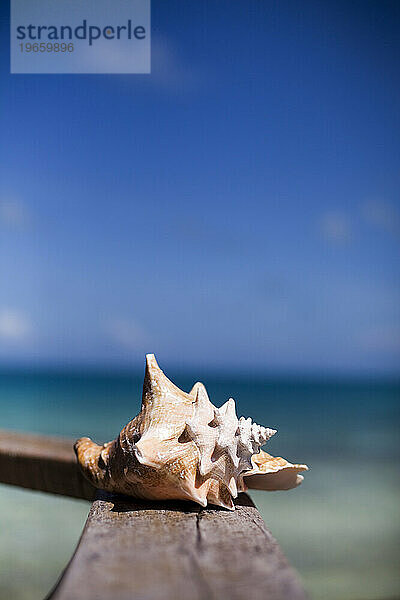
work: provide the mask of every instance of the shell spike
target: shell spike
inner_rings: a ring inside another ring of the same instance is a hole
[[[194,411],[192,416],[186,423],[186,432],[190,439],[195,442],[199,455],[199,472],[201,476],[206,475],[213,467],[212,455],[213,455],[218,434],[218,430],[209,426],[209,423],[213,421],[215,413],[215,409],[209,399],[205,388],[202,383],[197,382],[190,393],[196,393],[194,407]]]
[[[144,384],[144,389],[147,385],[147,387],[157,393],[159,387],[167,386],[171,386],[174,388],[176,387],[165,375],[159,366],[156,359],[154,354],[146,354],[146,366]]]
[[[236,418],[236,410],[235,401],[233,398],[229,398],[227,402],[226,402],[220,407],[219,411],[221,415],[225,415],[229,418],[230,417],[231,419],[234,415]]]
[[[189,393],[189,395],[195,398],[199,396],[206,398],[209,402],[209,397],[206,389],[203,383],[200,382],[196,382]]]
[[[164,374],[160,368],[157,362],[154,354],[146,354],[146,365],[144,382],[143,389],[143,401],[145,397],[145,390],[151,391],[156,388],[163,383],[166,378]]]
[[[154,367],[159,369],[159,367],[156,359],[155,354],[151,353],[147,353],[149,354],[146,354],[146,364],[147,368],[154,368]]]
[[[209,421],[208,423],[212,421],[214,417],[214,408],[209,399],[209,397],[205,387],[201,382],[197,382],[193,387],[189,395],[195,397],[195,415],[200,417],[200,416]]]

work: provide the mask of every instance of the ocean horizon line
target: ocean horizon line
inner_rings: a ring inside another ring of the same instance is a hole
[[[238,380],[251,379],[259,381],[326,384],[371,384],[400,385],[400,371],[365,370],[326,368],[276,368],[248,367],[238,368],[237,365],[227,366],[216,366],[178,364],[174,361],[165,361],[161,366],[171,377],[193,377],[194,373],[197,379],[229,380]],[[0,362],[0,377],[15,376],[43,376],[82,378],[89,378],[93,377],[106,379],[115,377],[130,379],[142,378],[144,373],[144,360],[141,366],[138,362],[131,363],[81,362],[48,362],[44,363],[16,362]]]

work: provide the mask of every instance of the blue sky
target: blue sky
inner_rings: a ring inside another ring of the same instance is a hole
[[[142,366],[144,352],[156,351],[161,363],[189,367],[326,372],[400,372],[399,247],[400,240],[399,167],[399,45],[400,5],[396,2],[305,2],[244,0],[189,2],[152,0],[152,75],[9,75],[8,3],[2,3],[1,37],[0,140],[0,364]]]

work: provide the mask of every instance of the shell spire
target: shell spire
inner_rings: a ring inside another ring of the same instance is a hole
[[[168,379],[158,365],[154,355],[149,353],[146,357],[146,363],[141,412],[125,426],[115,440],[101,446],[86,437],[76,441],[75,450],[79,464],[84,474],[96,487],[141,498],[156,499],[181,499],[192,500],[205,507],[208,503],[234,510],[233,500],[239,492],[251,487],[262,489],[287,489],[299,484],[302,478],[298,473],[307,469],[306,465],[294,465],[281,458],[276,459],[260,449],[276,431],[256,424],[249,418],[237,418],[235,402],[231,397],[220,409],[212,404],[203,383],[197,382],[189,393],[182,391]]]

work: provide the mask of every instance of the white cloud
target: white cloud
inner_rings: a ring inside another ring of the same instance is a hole
[[[188,64],[184,59],[184,54],[179,52],[173,46],[170,41],[159,36],[152,39],[152,65],[151,82],[170,91],[175,91],[179,92],[186,91],[196,91],[204,78],[199,65]]]
[[[362,214],[366,222],[379,229],[398,235],[400,234],[400,212],[395,205],[383,202],[371,201],[365,204],[362,209]]]
[[[31,325],[27,315],[20,311],[13,309],[9,309],[5,308],[0,310],[0,339],[12,341],[20,341],[26,339],[31,332]]]
[[[351,227],[349,219],[345,214],[338,212],[328,212],[320,219],[319,226],[320,233],[323,237],[330,242],[335,243],[343,243],[349,241],[351,237]]]
[[[106,331],[113,341],[126,348],[132,350],[140,347],[147,342],[147,335],[142,327],[135,321],[131,319],[115,318],[108,323],[106,327]]]
[[[96,73],[117,73],[122,74],[127,73],[131,73],[132,67],[132,44],[122,43],[119,45],[106,43],[99,43],[94,47],[83,47],[79,55],[79,69],[77,66],[77,72],[84,72],[84,71]],[[142,49],[143,59],[137,56],[138,49],[136,49],[135,60],[135,64],[146,64],[144,46]]]
[[[188,63],[185,59],[184,53],[178,51],[168,39],[160,36],[153,36],[151,43],[151,73],[136,81],[142,84],[152,86],[164,91],[176,93],[197,91],[203,78],[203,73],[201,68]],[[121,74],[130,72],[132,64],[132,48],[131,44],[111,45],[106,43],[96,45],[96,53],[89,47],[80,54],[80,68],[82,68],[82,62],[87,65],[87,71],[102,72],[112,71],[118,64],[118,70]]]

